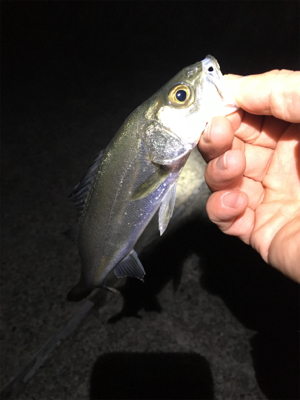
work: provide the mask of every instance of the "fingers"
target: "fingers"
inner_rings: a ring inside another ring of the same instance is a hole
[[[244,154],[239,150],[229,150],[219,157],[214,159],[208,163],[205,173],[205,177],[207,184],[212,191],[215,191],[225,189],[238,189],[242,182],[243,174],[245,170],[246,164],[246,160]]]
[[[245,143],[244,151],[244,155],[246,159],[246,166],[244,174],[247,177],[255,180],[261,182],[265,176],[272,159],[274,152],[274,150],[263,147],[250,145]]]
[[[268,169],[268,173],[264,176],[263,183],[264,187],[272,194],[272,201],[276,195],[277,200],[283,201],[283,199],[288,200],[300,199],[300,186],[299,182],[300,176],[300,145],[299,141],[300,135],[300,124],[291,124],[289,128],[284,133],[281,139],[278,143],[270,164]]]
[[[274,70],[263,74],[253,75],[235,79],[231,76],[227,76],[231,86],[234,91],[237,104],[243,109],[251,114],[262,115],[272,115],[276,118],[291,122],[300,122],[300,116],[299,112],[300,106],[300,71],[278,70]]]
[[[257,159],[257,163],[253,162],[253,169],[247,169],[247,164],[245,154],[241,151],[237,149],[232,150],[229,150],[223,155],[209,162],[205,172],[205,179],[207,184],[211,191],[230,190],[239,190],[247,194],[248,198],[248,207],[255,210],[262,200],[264,196],[264,188],[261,182],[262,179],[265,175],[267,169],[267,165],[264,160]],[[267,152],[272,150],[267,149],[263,149],[262,152]],[[249,155],[249,159],[253,156]]]
[[[242,175],[257,181],[262,181],[269,166],[274,153],[274,141],[269,136],[269,142],[267,138],[262,145],[250,144],[245,139],[246,135],[249,141],[259,142],[259,128],[255,126],[261,124],[256,122],[249,129],[245,129],[245,126],[249,121],[244,122],[243,114],[235,113],[227,117],[216,117],[211,120],[202,135],[198,144],[199,149],[204,159],[209,163],[207,168],[205,177],[208,185],[212,191],[219,190],[226,188],[237,188],[241,182]],[[233,126],[240,125],[235,134]],[[251,116],[260,119],[262,117],[255,116]],[[269,126],[275,126],[270,123]],[[279,135],[283,135],[282,131]],[[284,127],[279,124],[283,129]],[[283,122],[289,125],[289,123]]]
[[[248,207],[248,197],[244,192],[238,191],[229,191],[224,190],[213,193],[209,198],[206,207],[209,218],[225,233],[231,235],[240,237],[245,243],[249,244],[251,234],[253,230],[254,222],[254,211]]]
[[[202,155],[206,162],[208,162],[213,159],[224,153],[231,148],[234,137],[233,129],[228,119],[224,117],[214,117],[208,124],[206,128],[200,138],[198,145],[200,151]]]
[[[247,143],[254,144],[254,145],[274,149],[278,141],[285,130],[289,127],[290,123],[276,118],[272,116],[260,116],[251,114],[244,112],[240,121],[240,123],[235,131],[235,136]],[[237,117],[236,118],[236,125],[238,124]]]
[[[269,232],[267,227],[262,240],[257,240],[254,246],[254,227],[259,219],[264,221],[269,214],[262,215],[264,201],[272,199],[277,191],[282,197],[282,187],[288,187],[287,193],[294,198],[299,198],[299,126],[289,122],[300,122],[300,90],[300,72],[284,71],[273,71],[263,74],[244,77],[226,77],[233,80],[231,84],[236,94],[236,100],[241,109],[226,117],[214,117],[201,136],[198,146],[201,153],[208,164],[205,174],[206,181],[213,193],[208,199],[206,208],[209,217],[224,233],[238,237],[246,243],[255,247],[266,261],[272,262],[275,266],[284,263],[291,265],[290,261],[286,262],[285,258],[289,253],[298,259],[299,250],[290,239],[288,251],[283,254],[277,252],[285,232],[280,237],[271,250],[269,259],[266,245]],[[286,271],[287,275],[300,279],[299,269],[296,277],[291,271]],[[299,220],[297,227],[297,238],[299,231]],[[283,262],[279,256],[284,256]],[[261,227],[265,228],[264,222]],[[285,178],[280,180],[281,176]]]
[[[204,158],[208,163],[205,175],[206,181],[210,189],[213,191],[225,189],[238,189],[242,182],[242,176],[261,182],[264,177],[271,161],[274,151],[273,149],[253,145],[245,143],[238,138],[234,137],[232,124],[233,126],[240,117],[238,115],[232,116],[230,122],[228,118],[222,117],[217,117],[213,118],[200,139],[198,146]],[[250,196],[254,193],[246,193]]]
[[[299,265],[300,255],[300,215],[290,221],[283,227],[280,229],[273,239],[269,249],[268,258],[268,262],[273,266],[279,269],[286,275],[300,284],[300,269]]]

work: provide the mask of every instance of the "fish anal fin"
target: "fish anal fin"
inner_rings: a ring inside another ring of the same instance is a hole
[[[151,175],[140,185],[137,188],[132,195],[130,199],[132,201],[138,200],[146,197],[157,189],[168,177],[170,173],[170,171],[160,168],[159,168]]]
[[[133,277],[139,279],[143,281],[145,273],[145,271],[138,257],[136,252],[133,250],[114,268],[114,272],[118,279],[119,278],[123,278],[128,276]]]
[[[159,211],[159,227],[160,235],[162,235],[166,229],[168,225],[169,221],[172,216],[174,208],[176,193],[177,182],[175,182],[170,189],[169,189],[162,202]]]

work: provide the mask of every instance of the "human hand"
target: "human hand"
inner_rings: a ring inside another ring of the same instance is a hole
[[[213,193],[208,200],[207,205],[208,216],[224,233],[238,237],[258,251],[265,261],[291,278],[300,282],[300,110],[300,72],[277,70],[262,74],[243,77],[226,76],[230,81],[235,94],[237,104],[241,107],[238,111],[226,117],[215,117],[207,126],[200,139],[198,146],[203,157],[208,163],[205,174],[206,182]]]

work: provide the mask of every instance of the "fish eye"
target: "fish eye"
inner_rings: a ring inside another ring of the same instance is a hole
[[[187,85],[183,84],[178,84],[173,87],[170,91],[168,95],[168,99],[170,103],[174,106],[186,105],[190,105],[192,102],[192,93],[190,89]]]
[[[214,69],[211,65],[208,69],[209,72],[213,72],[214,70]]]
[[[181,89],[182,90],[178,90],[176,93],[176,97],[178,101],[183,102],[185,101],[187,95],[186,91]]]

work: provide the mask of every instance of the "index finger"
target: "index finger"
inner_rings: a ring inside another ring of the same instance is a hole
[[[300,71],[280,70],[274,70],[262,74],[245,76],[240,78],[235,76],[229,75],[224,77],[230,81],[230,85],[234,91],[237,104],[243,109],[251,114],[262,115],[272,115],[277,118],[291,122],[300,122]]]

